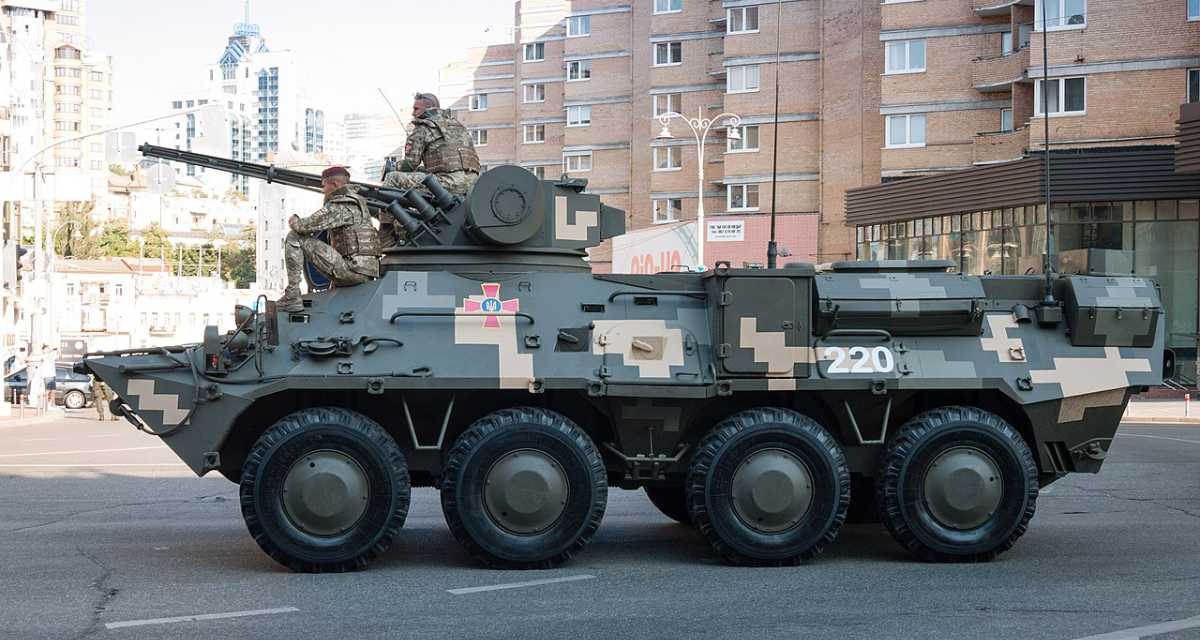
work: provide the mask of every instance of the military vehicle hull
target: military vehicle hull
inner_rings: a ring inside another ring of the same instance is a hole
[[[301,313],[242,312],[240,330],[195,345],[91,356],[82,365],[114,388],[116,412],[162,439],[197,475],[216,471],[242,486],[243,513],[257,542],[281,563],[303,572],[359,568],[384,549],[403,524],[410,486],[438,486],[451,530],[477,558],[494,567],[554,567],[582,549],[602,518],[606,486],[644,487],[664,514],[694,525],[722,557],[737,564],[791,564],[811,558],[835,537],[851,503],[878,515],[901,544],[927,560],[986,560],[1012,546],[1033,515],[1038,489],[1067,473],[1099,471],[1131,393],[1163,382],[1165,318],[1153,282],[1136,277],[1064,277],[1053,280],[1054,309],[1045,310],[1042,277],[966,276],[945,272],[945,265],[847,263],[819,272],[804,264],[774,270],[718,268],[709,272],[644,276],[591,274],[577,251],[532,252],[527,260],[490,265],[467,254],[447,271],[416,249],[384,258],[387,272],[376,282],[309,295]]]

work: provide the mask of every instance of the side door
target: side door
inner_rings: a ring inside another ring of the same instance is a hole
[[[717,355],[724,373],[737,376],[756,375],[771,377],[808,377],[812,351],[808,343],[810,317],[808,304],[810,280],[758,275],[728,277],[723,284],[719,301],[722,333]]]

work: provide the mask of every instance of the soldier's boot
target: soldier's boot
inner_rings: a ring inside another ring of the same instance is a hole
[[[304,307],[298,286],[290,285],[284,289],[283,296],[276,302],[277,310],[290,313],[303,311]]]

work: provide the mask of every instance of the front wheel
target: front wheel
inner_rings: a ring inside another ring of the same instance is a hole
[[[359,569],[383,552],[404,524],[410,502],[410,483],[406,462],[400,448],[379,424],[354,411],[327,407],[301,410],[283,418],[260,437],[246,459],[240,485],[240,499],[245,525],[260,547],[277,562],[297,572],[340,572]]]
[[[588,543],[598,527],[606,507],[608,485],[604,464],[590,437],[564,415],[540,408],[516,408],[497,411],[480,419],[461,435],[447,457],[441,490],[442,511],[451,532],[474,558],[496,569],[549,569],[564,563]]]
[[[1034,513],[1039,489],[1036,466],[1031,451],[1017,431],[999,416],[972,406],[951,406],[925,412],[908,421],[889,445],[876,478],[877,500],[885,523],[895,540],[923,561],[988,561],[1010,548],[1025,531]]]

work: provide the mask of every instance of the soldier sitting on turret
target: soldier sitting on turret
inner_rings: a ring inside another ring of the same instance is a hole
[[[402,163],[403,170],[389,173],[384,180],[386,186],[405,189],[418,187],[428,174],[435,175],[442,186],[455,195],[465,198],[479,175],[481,166],[470,132],[447,110],[441,109],[438,98],[430,93],[418,93],[414,98],[412,114],[414,127],[406,142],[404,159]]]
[[[366,201],[349,182],[349,171],[342,167],[330,167],[321,173],[321,183],[325,196],[324,206],[306,219],[293,214],[287,222],[291,230],[285,238],[285,260],[288,283],[283,296],[278,302],[279,310],[291,312],[304,310],[299,288],[306,260],[312,262],[317,269],[330,278],[335,286],[350,286],[360,284],[379,277],[379,242]],[[314,235],[324,231],[329,231],[329,244],[317,239]]]

